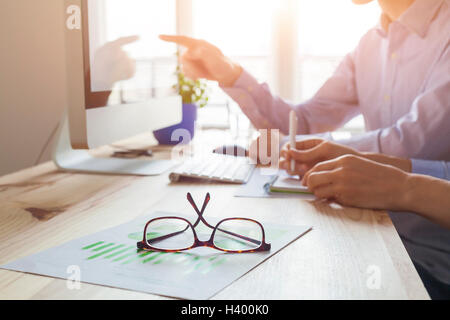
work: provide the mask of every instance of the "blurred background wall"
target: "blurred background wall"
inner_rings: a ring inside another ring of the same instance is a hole
[[[48,141],[59,121],[65,105],[64,41],[62,24],[63,20],[63,1],[57,0],[0,0],[0,176],[9,173],[22,169],[50,159],[52,141]]]

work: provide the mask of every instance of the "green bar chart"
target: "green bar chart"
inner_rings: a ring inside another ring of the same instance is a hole
[[[94,243],[90,243],[80,249],[86,252],[86,260],[91,261],[102,259],[107,260],[111,263],[115,263],[123,265],[135,264],[150,265],[174,264],[182,266],[183,274],[189,274],[193,272],[198,272],[206,274],[226,261],[225,254],[219,254],[212,256],[199,256],[194,254],[177,252],[178,253],[171,253],[148,251],[137,249],[135,245],[116,243],[105,241],[99,241]]]

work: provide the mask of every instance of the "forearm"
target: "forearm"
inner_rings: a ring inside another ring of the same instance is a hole
[[[291,110],[295,109],[295,106],[288,103],[273,95],[266,84],[261,84],[252,76],[248,72],[244,70],[232,87],[227,87],[221,86],[225,93],[229,95],[233,100],[237,102],[243,111],[257,129],[279,129],[283,134],[288,134],[289,128],[289,114]],[[303,115],[299,114],[299,127],[298,134],[308,133],[307,125],[304,121]]]
[[[439,174],[440,179],[428,175],[416,174],[408,174],[404,183],[400,182],[400,193],[396,199],[400,200],[396,206],[399,210],[406,211],[411,211],[416,213],[445,227],[450,228],[450,182],[443,180],[445,178],[449,178]],[[411,160],[394,157],[381,154],[369,153],[360,153],[360,155],[370,160],[396,167],[404,171],[409,173],[413,171],[413,164]],[[432,167],[446,166],[448,164],[437,162],[430,162],[426,162],[428,171]]]
[[[257,80],[244,70],[239,78],[232,87],[221,87],[231,98],[239,104],[243,112],[248,116],[250,120],[257,129],[278,129],[284,134],[289,134],[289,114],[292,110],[296,111],[298,120],[298,126],[297,134],[301,135],[321,133],[332,131],[339,127],[358,114],[359,110],[355,101],[350,98],[342,97],[343,88],[336,88],[336,82],[341,82],[345,80],[338,77],[334,77],[327,82],[319,91],[314,98],[302,104],[296,105],[292,104],[273,94],[267,84],[260,84]]]
[[[405,114],[390,126],[373,130],[347,140],[336,141],[342,144],[346,145],[361,151],[387,154],[403,158],[428,159],[447,159],[449,155],[450,145],[450,127],[447,122],[450,117],[450,109],[448,106],[448,93],[450,89],[450,81],[443,80],[441,85],[434,86],[416,98],[412,104],[409,112]]]
[[[450,228],[450,182],[423,175],[409,174],[408,178],[401,196],[399,198],[401,203],[400,205],[403,210],[414,212],[447,228]]]
[[[361,152],[359,155],[365,158],[376,162],[393,166],[398,168],[406,172],[410,173],[412,169],[412,165],[411,160],[396,157],[382,154],[366,152]]]

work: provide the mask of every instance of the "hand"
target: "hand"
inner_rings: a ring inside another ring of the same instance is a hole
[[[338,158],[320,163],[315,166],[304,175],[303,182],[318,199],[331,199],[343,205],[363,208],[378,209],[403,210],[407,201],[405,198],[408,193],[408,181],[409,175],[405,172],[395,167],[379,163],[359,157],[351,155],[347,155]]]
[[[129,79],[133,77],[136,71],[136,64],[134,60],[129,57],[122,47],[137,41],[140,37],[136,36],[130,36],[128,37],[123,37],[111,42],[108,42],[97,50],[94,57],[91,75],[94,91],[107,91],[111,90],[115,82]]]
[[[186,76],[194,80],[203,78],[206,79],[219,82],[220,85],[224,87],[231,87],[236,81],[242,73],[242,68],[228,58],[215,46],[205,41],[183,36],[160,35],[160,39],[166,41],[175,43],[184,47],[187,49],[181,56],[182,69]]]
[[[343,155],[360,155],[355,149],[321,139],[307,139],[309,140],[297,141],[296,144],[295,149],[291,147],[288,142],[282,149],[281,154],[280,168],[286,170],[289,174],[302,176],[307,171],[320,162],[333,159]],[[291,171],[291,159],[294,159],[296,163],[295,170]]]
[[[380,163],[396,167],[406,172],[411,172],[412,166],[411,160],[399,158],[387,155],[372,153],[367,153],[359,152],[352,148],[329,141],[321,139],[307,139],[309,140],[297,141],[296,144],[296,148],[292,149],[289,143],[284,146],[281,152],[280,168],[287,170],[290,175],[302,175],[317,164],[323,161],[331,160],[344,155],[353,155]],[[296,160],[296,166],[294,171],[291,171],[291,159]]]

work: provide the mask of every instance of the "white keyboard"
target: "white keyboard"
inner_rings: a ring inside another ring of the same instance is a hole
[[[256,165],[250,163],[250,159],[245,157],[237,157],[218,154],[210,154],[204,156],[187,158],[184,163],[174,170],[169,176],[170,180],[173,182],[177,182],[183,177],[202,179],[213,181],[241,184],[246,183],[250,177]]]

